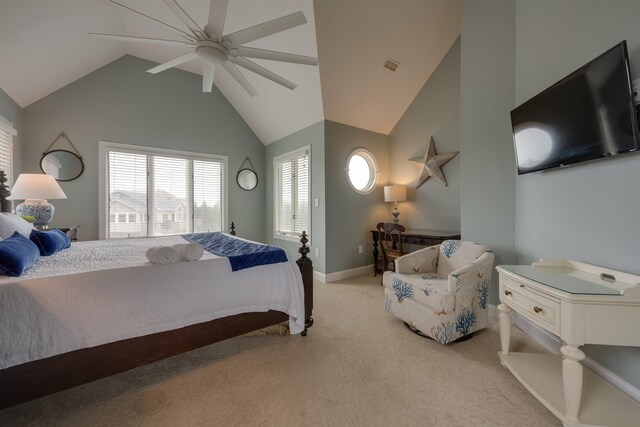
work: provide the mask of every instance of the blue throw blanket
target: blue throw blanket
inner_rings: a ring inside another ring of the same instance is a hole
[[[236,271],[257,266],[285,262],[288,260],[286,254],[283,249],[275,246],[242,240],[221,232],[215,232],[211,233],[201,233],[182,235],[188,241],[201,244],[205,250],[215,255],[228,258],[231,264],[232,271]]]

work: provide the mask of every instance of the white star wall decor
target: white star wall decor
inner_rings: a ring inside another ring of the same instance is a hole
[[[446,180],[440,167],[445,164],[459,153],[458,151],[441,154],[436,154],[433,138],[431,138],[426,152],[422,158],[409,159],[409,160],[423,165],[416,189],[423,185],[425,181],[432,177],[439,181],[445,186],[447,186]]]

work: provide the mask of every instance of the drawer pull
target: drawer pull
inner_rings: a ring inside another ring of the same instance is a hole
[[[512,295],[512,292],[507,290],[505,290],[504,293],[506,296]]]
[[[518,285],[522,288],[525,288],[525,285],[522,284]]]
[[[535,313],[540,313],[544,310],[543,309],[537,306],[533,306],[535,307],[533,308]]]

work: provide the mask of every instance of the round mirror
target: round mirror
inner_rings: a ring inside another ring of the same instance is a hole
[[[243,189],[247,191],[251,191],[256,187],[258,182],[258,178],[256,172],[250,169],[242,169],[238,171],[236,180],[239,186]]]
[[[76,179],[83,173],[84,165],[82,159],[75,153],[65,150],[54,150],[46,153],[41,157],[40,167],[43,172],[52,176],[58,181],[70,181]]]

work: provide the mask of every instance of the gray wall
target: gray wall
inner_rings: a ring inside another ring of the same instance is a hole
[[[637,188],[640,181],[640,155],[626,155],[619,158],[608,159],[518,177],[516,181],[516,234],[515,241],[519,263],[527,263],[540,258],[569,258],[640,275],[640,226],[638,220],[640,201]],[[628,42],[633,77],[640,77],[640,34],[637,29],[640,4],[637,0],[596,1],[518,1],[516,15],[516,73],[515,100],[518,105],[624,39]],[[634,385],[640,388],[640,348],[614,348],[602,346],[588,346],[586,353]]]
[[[266,198],[264,221],[264,241],[284,248],[290,259],[297,259],[299,255],[297,251],[301,244],[281,239],[274,238],[273,234],[274,208],[274,189],[273,158],[299,148],[309,145],[311,146],[311,194],[312,198],[311,219],[311,251],[309,255],[312,259],[315,270],[324,273],[325,269],[325,204],[325,135],[324,122],[321,121],[308,127],[296,132],[270,144],[266,147],[264,159]],[[315,207],[313,203],[314,198],[319,198],[319,207]],[[315,252],[316,248],[320,249],[320,256],[316,257]]]
[[[11,122],[14,128],[18,133],[13,139],[13,154],[14,158],[13,165],[14,172],[13,183],[20,173],[21,154],[20,152],[22,144],[24,128],[23,123],[23,111],[13,99],[0,88],[0,115]]]
[[[39,172],[39,160],[44,149],[63,129],[79,150],[85,163],[85,173],[74,181],[60,183],[69,199],[52,201],[57,210],[52,225],[59,226],[78,224],[82,226],[79,232],[80,240],[98,239],[98,141],[101,140],[229,156],[229,220],[235,222],[239,236],[261,241],[264,236],[265,177],[264,170],[264,147],[234,108],[215,87],[210,95],[201,92],[201,76],[173,68],[155,76],[144,72],[156,64],[131,56],[125,56],[111,63],[30,105],[24,109],[24,135],[22,139],[22,171],[27,172]],[[240,189],[235,182],[235,174],[247,154],[257,168],[259,184],[256,190],[249,192]]]
[[[441,167],[448,185],[447,187],[432,178],[425,182],[419,189],[415,189],[422,166],[407,160],[423,155],[431,137],[433,137],[437,153],[460,151],[460,38],[454,43],[442,61],[417,95],[390,134],[390,148],[389,152],[391,173],[390,180],[392,184],[407,185],[408,201],[399,204],[400,222],[408,228],[460,231],[460,154]]]
[[[389,182],[389,138],[385,135],[330,121],[325,121],[325,162],[326,210],[326,274],[373,264],[371,231],[379,221],[391,220],[391,204],[384,203],[383,186]],[[357,148],[365,148],[373,154],[378,165],[379,173],[377,186],[372,193],[365,195],[355,192],[349,184],[346,171],[348,156]],[[357,250],[358,245],[363,245],[363,253],[359,254]]]
[[[514,95],[515,27],[515,2],[499,0],[476,1],[472,0],[462,0],[461,102],[461,230],[463,239],[488,244],[496,253],[496,264],[514,264],[516,259],[514,251],[515,231],[515,162],[509,112],[513,107]],[[497,274],[494,274],[490,293],[490,304],[497,304]]]

